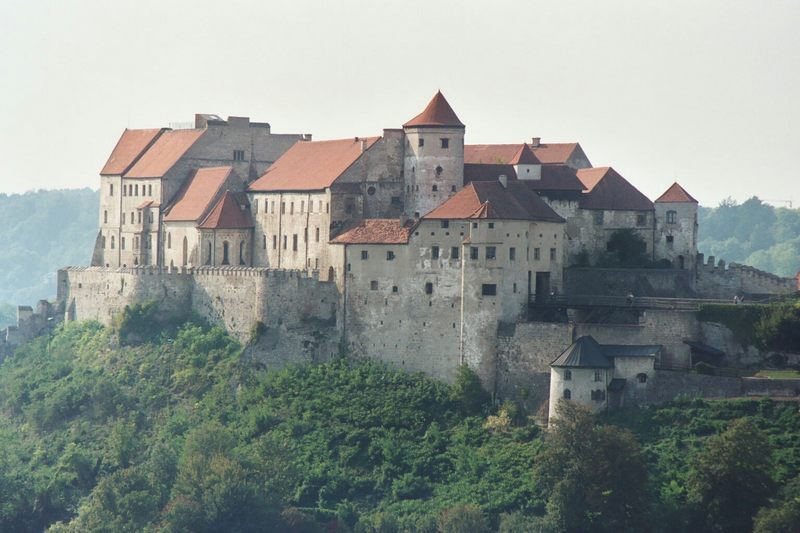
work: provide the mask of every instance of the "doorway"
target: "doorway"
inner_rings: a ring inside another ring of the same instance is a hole
[[[536,272],[535,285],[535,298],[537,302],[544,301],[550,294],[550,272]]]

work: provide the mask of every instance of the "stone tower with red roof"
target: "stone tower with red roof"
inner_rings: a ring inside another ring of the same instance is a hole
[[[680,269],[694,269],[697,254],[698,210],[698,201],[694,198],[676,182],[665,191],[655,202],[656,231],[654,236],[655,258],[671,261],[673,267]]]
[[[464,176],[464,142],[465,126],[459,119],[441,92],[439,90],[421,113],[402,126],[406,136],[404,164],[405,198],[405,210],[408,215],[419,218],[440,205],[463,186]]]

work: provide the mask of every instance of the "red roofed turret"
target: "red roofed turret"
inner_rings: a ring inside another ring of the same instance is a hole
[[[699,203],[691,195],[676,182],[675,182],[654,202],[685,203]]]
[[[439,90],[421,113],[403,125],[404,128],[415,127],[466,127],[459,119],[441,92]]]

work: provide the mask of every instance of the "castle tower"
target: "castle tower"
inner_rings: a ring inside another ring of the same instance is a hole
[[[676,182],[655,201],[656,231],[654,246],[656,260],[665,259],[670,261],[674,268],[685,269],[694,269],[697,255],[697,238],[698,224],[697,220],[698,202]]]
[[[463,186],[464,152],[464,140],[465,126],[459,119],[441,92],[437,92],[424,111],[403,125],[406,138],[404,161],[405,209],[407,214],[419,217],[424,215],[442,203]]]

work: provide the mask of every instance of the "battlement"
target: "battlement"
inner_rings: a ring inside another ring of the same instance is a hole
[[[72,266],[63,268],[58,272],[83,272],[103,274],[125,274],[133,276],[214,276],[239,277],[258,277],[282,279],[306,279],[319,281],[323,283],[329,283],[319,280],[319,270],[314,270],[310,272],[303,270],[279,269],[234,266],[218,267],[178,267],[141,265],[130,267]]]
[[[37,304],[35,311],[31,306],[17,306],[17,320],[16,325],[11,325],[0,331],[0,362],[17,347],[50,329],[60,322],[60,317],[55,306],[46,300],[40,300]]]
[[[764,297],[762,296],[791,294],[798,290],[796,278],[785,278],[750,266],[737,263],[728,264],[723,260],[716,261],[715,256],[710,256],[704,262],[704,254],[698,252],[696,261],[697,269],[697,288],[702,297],[728,299],[737,296]]]

